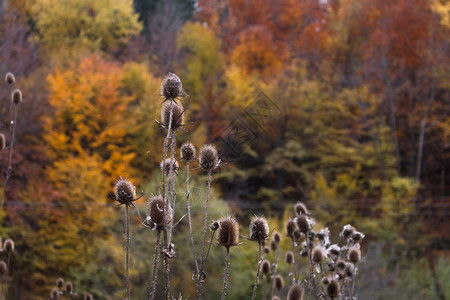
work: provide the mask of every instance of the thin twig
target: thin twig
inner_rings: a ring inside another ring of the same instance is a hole
[[[193,236],[192,224],[190,208],[190,201],[189,182],[189,162],[188,160],[186,164],[187,170],[186,190],[187,203],[188,217],[188,218],[191,242],[193,253],[193,254],[194,259],[197,275],[199,271],[195,248]]]
[[[130,241],[129,230],[129,207],[128,205],[124,205],[126,206],[126,274],[127,294],[127,299],[130,300],[130,296],[129,279],[129,245]]]
[[[308,247],[308,258],[310,274],[310,284],[313,286],[315,299],[318,299],[317,289],[315,279],[313,267],[312,256],[312,241],[310,241],[309,237],[308,232],[305,234]]]
[[[171,185],[169,188],[167,193],[171,192],[172,200],[172,216],[170,224],[169,231],[168,244],[170,244],[172,235],[174,218],[175,218],[175,199],[176,195],[175,186],[175,171],[173,168],[174,157],[175,147],[175,141],[176,137],[175,135],[175,131],[172,130],[171,139],[171,160],[169,168],[169,183],[167,184]]]
[[[229,247],[227,247],[226,250],[226,261],[224,277],[222,293],[221,300],[224,300],[225,298],[227,284],[228,274],[229,262],[230,258],[229,251]]]
[[[253,291],[252,300],[254,300],[256,296],[256,292],[257,288],[259,275],[260,271],[260,267],[262,258],[261,249],[261,243],[262,242],[258,241],[259,249],[258,263],[257,268],[257,272],[256,276],[255,283]]]
[[[156,285],[157,273],[157,268],[159,256],[160,248],[160,242],[161,230],[158,229],[157,232],[155,250],[155,254],[153,268],[153,272],[151,288],[150,300],[154,300],[155,298]]]

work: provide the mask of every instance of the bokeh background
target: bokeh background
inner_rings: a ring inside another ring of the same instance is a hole
[[[144,197],[136,203],[144,215],[146,197],[161,190],[161,175],[158,166],[162,156],[164,132],[156,123],[160,114],[160,83],[168,71],[178,74],[189,97],[182,100],[190,124],[178,136],[179,144],[190,139],[198,148],[205,143],[215,143],[225,163],[213,177],[212,219],[231,213],[238,217],[242,233],[246,235],[250,216],[261,213],[269,218],[271,227],[284,232],[284,222],[293,214],[292,207],[296,201],[304,201],[320,226],[328,226],[335,242],[343,225],[350,223],[366,234],[362,247],[363,257],[356,283],[359,299],[450,299],[450,196],[450,56],[450,2],[443,0],[155,0],[1,0],[0,5],[0,74],[14,73],[25,100],[19,106],[12,176],[7,187],[5,200],[0,211],[0,237],[13,239],[17,245],[7,282],[7,299],[47,299],[58,276],[73,282],[77,291],[90,291],[96,299],[122,299],[125,295],[124,272],[124,211],[108,196],[117,177],[129,177]],[[142,227],[138,215],[133,211],[131,229],[131,288],[134,300],[148,298],[156,233]],[[247,242],[232,250],[228,299],[250,299],[257,261],[257,245]],[[195,296],[195,285],[189,280],[193,266],[185,219],[174,229],[178,257],[173,263],[173,295]],[[225,249],[213,247],[207,268],[206,299],[216,299],[220,293]],[[198,242],[207,178],[197,169],[191,178],[194,219]],[[0,131],[8,136],[10,87],[3,80],[0,86]],[[177,177],[177,216],[186,213],[184,168]],[[249,107],[255,107],[262,94],[271,109],[259,111],[264,120],[248,118]],[[8,157],[6,149],[0,153],[0,183],[4,180]],[[229,149],[224,141],[240,138],[243,129],[238,148]],[[280,274],[288,275],[288,267],[280,264]],[[283,249],[290,249],[287,240],[282,243]]]

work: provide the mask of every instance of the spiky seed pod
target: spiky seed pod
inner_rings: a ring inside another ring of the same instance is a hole
[[[335,244],[331,245],[328,249],[329,256],[330,255],[336,256],[339,255],[340,249],[340,247],[338,245]]]
[[[7,253],[11,253],[14,252],[14,248],[15,248],[13,240],[9,239],[6,239],[4,243],[4,248]]]
[[[366,236],[362,233],[357,231],[355,231],[352,236],[353,241],[357,242],[358,243],[362,241],[362,239]]]
[[[9,72],[7,72],[5,76],[5,81],[7,84],[11,84],[15,83],[15,77],[13,73]]]
[[[90,293],[86,293],[84,299],[85,300],[92,300],[93,298],[91,294]]]
[[[168,158],[162,161],[161,160],[160,167],[161,171],[164,172],[165,170],[165,175],[167,175],[170,173],[170,169],[172,166],[172,169],[176,174],[179,168],[179,164],[176,160],[171,158]]]
[[[348,278],[353,278],[353,277],[355,274],[356,270],[354,264],[350,262],[347,262],[345,268],[345,276],[350,277]]]
[[[269,274],[271,270],[271,266],[270,262],[267,259],[263,260],[263,261],[261,265],[261,270],[264,275],[268,275]]]
[[[324,260],[326,256],[326,252],[324,248],[321,246],[317,245],[313,248],[312,253],[312,259],[315,263],[319,264]]]
[[[0,133],[0,151],[6,148],[6,139],[4,135],[5,134]]]
[[[287,236],[293,238],[294,238],[294,233],[297,228],[297,225],[294,220],[291,219],[290,218],[286,224],[286,228]]]
[[[60,294],[59,293],[58,289],[57,288],[53,288],[51,292],[51,295],[50,296],[52,300],[56,300],[59,299]]]
[[[360,249],[359,249],[356,247],[352,247],[349,249],[348,256],[348,260],[353,263],[355,263],[359,262],[361,258],[361,254]]]
[[[151,222],[155,227],[155,229],[160,230],[164,228],[164,202],[162,196],[158,195],[153,195],[149,200],[147,204],[147,214],[146,223]],[[167,223],[169,224],[171,222],[172,218],[172,210],[169,204],[167,219]]]
[[[348,224],[344,226],[342,231],[340,235],[345,239],[347,239],[351,237],[356,230],[354,227],[349,224]]]
[[[67,283],[66,281],[65,287],[65,291],[70,294],[73,292],[73,285],[69,280]]]
[[[346,265],[345,266],[345,261],[340,259],[336,262],[336,268],[342,270],[344,270]]]
[[[327,267],[328,271],[333,272],[335,271],[335,266],[334,262],[327,262]]]
[[[232,246],[236,246],[239,242],[239,225],[237,221],[234,217],[230,216],[223,218],[219,221],[218,238],[218,244],[227,248],[231,247]]]
[[[186,142],[181,146],[180,153],[181,158],[187,162],[189,162],[195,159],[196,154],[196,150],[193,144],[189,142]]]
[[[21,90],[17,89],[15,89],[12,93],[12,99],[15,104],[17,104],[21,102],[22,100],[22,94]]]
[[[310,224],[309,218],[305,215],[301,215],[297,217],[297,225],[300,231],[304,233],[308,232],[311,229]]]
[[[326,293],[328,297],[335,298],[339,296],[340,285],[339,284],[337,280],[332,279],[326,287]]]
[[[279,300],[281,299],[277,296],[273,296],[271,300]]]
[[[330,282],[330,278],[326,277],[322,278],[322,284],[325,286],[329,284]]]
[[[272,239],[270,243],[270,247],[272,251],[276,251],[278,249],[278,245],[275,241],[275,240]]]
[[[169,72],[163,79],[161,87],[161,93],[164,98],[168,100],[172,100],[182,96],[183,92],[182,83],[180,79],[176,74]]]
[[[308,211],[306,205],[302,202],[297,202],[294,207],[294,210],[297,216],[304,215],[308,214]]]
[[[274,239],[277,244],[279,244],[281,241],[281,237],[282,239],[280,232],[276,231],[274,234]]]
[[[6,273],[7,275],[8,267],[7,269],[7,265],[4,261],[0,261],[0,277],[5,275]]]
[[[210,145],[204,145],[200,151],[199,156],[199,162],[200,166],[204,171],[209,172],[213,171],[214,170],[218,167],[219,163],[218,153],[216,148],[214,146]]]
[[[277,290],[281,290],[284,286],[284,281],[282,276],[281,275],[277,275],[274,280],[274,285]]]
[[[171,103],[167,102],[165,103],[164,103],[161,109],[161,124],[164,128],[168,128],[169,127],[170,115],[171,105],[172,107],[172,116],[171,129],[175,131],[182,127],[184,123],[184,109],[182,105],[175,102]]]
[[[286,252],[285,256],[285,260],[287,264],[292,264],[294,261],[294,253],[291,251],[287,251],[289,252]]]
[[[218,230],[219,226],[219,222],[217,221],[213,221],[210,226],[210,230],[213,231],[214,231]]]
[[[56,286],[57,288],[62,289],[64,286],[64,280],[62,278],[58,278],[56,282]]]
[[[294,237],[296,240],[300,239],[301,235],[301,233],[297,228],[294,232]]]
[[[264,217],[260,217],[254,216],[251,221],[250,224],[249,229],[250,239],[254,241],[258,241],[259,242],[264,240],[268,237],[269,233],[269,227],[267,221]]]
[[[116,182],[114,185],[114,192],[115,198],[120,204],[131,205],[134,200],[135,200],[136,190],[134,185],[127,179],[122,178],[120,177]]]
[[[264,252],[265,254],[269,254],[270,252],[270,247],[266,246],[264,248]]]
[[[304,291],[302,287],[300,285],[296,284],[291,286],[288,293],[287,300],[301,300],[303,299]]]

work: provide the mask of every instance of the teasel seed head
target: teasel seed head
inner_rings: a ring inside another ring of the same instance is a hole
[[[282,238],[280,232],[276,231],[274,234],[274,239],[277,244],[278,244],[280,243]]]
[[[287,253],[286,251],[285,258],[286,263],[290,265],[291,264],[294,262],[294,253],[292,251],[288,251]]]
[[[281,290],[284,286],[284,281],[282,276],[280,275],[276,275],[276,276],[274,280],[274,285],[277,290]]]
[[[361,254],[360,249],[359,249],[356,247],[351,247],[348,252],[348,260],[353,263],[355,263],[359,262],[361,258]]]
[[[328,256],[338,256],[340,251],[340,247],[336,244],[334,244],[329,247],[328,248]]]
[[[300,239],[301,235],[301,233],[297,228],[294,232],[294,239],[296,239],[296,240]]]
[[[210,226],[210,230],[213,231],[214,231],[218,230],[219,226],[219,222],[217,221],[213,221]]]
[[[160,166],[161,171],[166,173],[164,174],[167,176],[170,172],[170,168],[172,167],[173,172],[177,174],[177,172],[179,168],[179,164],[176,160],[171,158],[164,159],[166,160],[161,161]]]
[[[0,277],[1,277],[7,274],[8,270],[7,265],[4,261],[0,261]]]
[[[5,134],[0,133],[0,151],[6,148],[6,139],[4,135]]]
[[[73,292],[73,285],[69,280],[67,283],[66,281],[65,287],[65,291],[70,294]]]
[[[278,249],[278,245],[275,240],[272,239],[270,243],[270,248],[272,251],[276,251]]]
[[[12,93],[12,99],[15,104],[17,104],[21,102],[22,100],[22,94],[21,90],[17,89],[15,89]]]
[[[52,300],[56,300],[59,299],[59,295],[60,296],[59,292],[57,288],[53,288],[51,292],[51,296],[50,296]]]
[[[342,231],[340,235],[342,237],[345,239],[352,237],[353,233],[356,231],[354,227],[349,224],[348,224],[344,226]]]
[[[181,96],[182,96],[183,92],[182,83],[180,79],[176,74],[169,72],[163,79],[161,89],[161,93],[163,97],[167,100],[173,100]]]
[[[294,238],[294,233],[297,228],[297,225],[294,220],[291,219],[290,218],[286,224],[286,228],[287,236],[293,238]]]
[[[6,239],[4,243],[4,248],[7,253],[11,253],[14,252],[14,248],[15,248],[13,240],[9,239]]]
[[[269,254],[270,252],[270,247],[266,246],[264,248],[264,252],[265,254]]]
[[[172,115],[171,130],[175,131],[181,128],[184,124],[184,109],[182,105],[175,102],[169,103],[171,102],[168,102],[164,103],[161,109],[161,124],[164,128],[168,128],[169,127],[170,115],[171,105],[172,107]]]
[[[323,277],[322,280],[322,284],[323,286],[327,286],[330,282],[330,278],[326,277]]]
[[[350,277],[348,278],[353,278],[353,277],[355,274],[356,270],[354,264],[350,262],[347,262],[345,268],[345,276]]]
[[[153,195],[149,200],[147,204],[147,217],[145,222],[150,226],[154,226],[154,229],[160,230],[164,228],[164,202],[162,196],[158,195]],[[168,211],[167,220],[167,224],[171,223],[172,217],[172,209],[169,204]]]
[[[196,155],[196,150],[193,144],[189,142],[185,142],[181,147],[180,152],[181,158],[187,162],[189,162],[195,159]]]
[[[85,300],[92,300],[93,298],[91,294],[87,292],[86,293],[84,299]]]
[[[326,255],[326,250],[321,246],[318,245],[314,247],[312,251],[312,259],[315,263],[319,264],[325,259]]]
[[[364,234],[358,231],[355,231],[352,236],[352,240],[358,243],[360,243],[365,236]]]
[[[270,262],[267,259],[263,260],[263,261],[261,265],[261,270],[263,274],[267,276],[270,272],[271,270],[271,266]]]
[[[223,218],[219,221],[218,238],[218,244],[227,248],[229,248],[233,246],[236,246],[239,242],[239,225],[237,221],[234,217],[230,216],[226,216],[228,217]]]
[[[296,284],[291,286],[288,293],[287,300],[301,300],[303,299],[304,291],[302,287],[300,285]]]
[[[64,286],[64,280],[62,278],[58,278],[56,282],[56,286],[57,288],[62,289]]]
[[[298,216],[303,215],[307,215],[308,213],[308,211],[306,206],[302,201],[301,203],[300,201],[296,203],[294,207],[295,214]]]
[[[310,218],[305,215],[299,215],[297,218],[297,225],[300,231],[304,233],[308,232],[312,228],[310,220]]]
[[[328,284],[326,287],[326,292],[327,296],[332,298],[337,298],[339,295],[340,286],[337,280],[332,279]]]
[[[251,221],[250,223],[249,230],[250,238],[251,240],[260,242],[266,240],[269,234],[269,228],[267,220],[263,217],[254,216]]]
[[[15,77],[13,73],[9,72],[7,72],[5,76],[5,81],[7,84],[11,84],[15,83]]]
[[[115,182],[114,187],[114,194],[115,198],[120,204],[124,204],[128,206],[131,205],[134,200],[135,200],[136,190],[135,186],[127,179],[121,177]]]
[[[204,171],[209,172],[213,171],[218,167],[219,163],[218,153],[216,148],[214,146],[210,145],[204,145],[200,151],[199,156],[199,162],[200,166]]]

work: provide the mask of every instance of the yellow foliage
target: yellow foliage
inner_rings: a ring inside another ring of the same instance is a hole
[[[432,1],[432,8],[435,12],[439,14],[440,18],[440,23],[444,26],[450,28],[450,2],[446,1]]]

